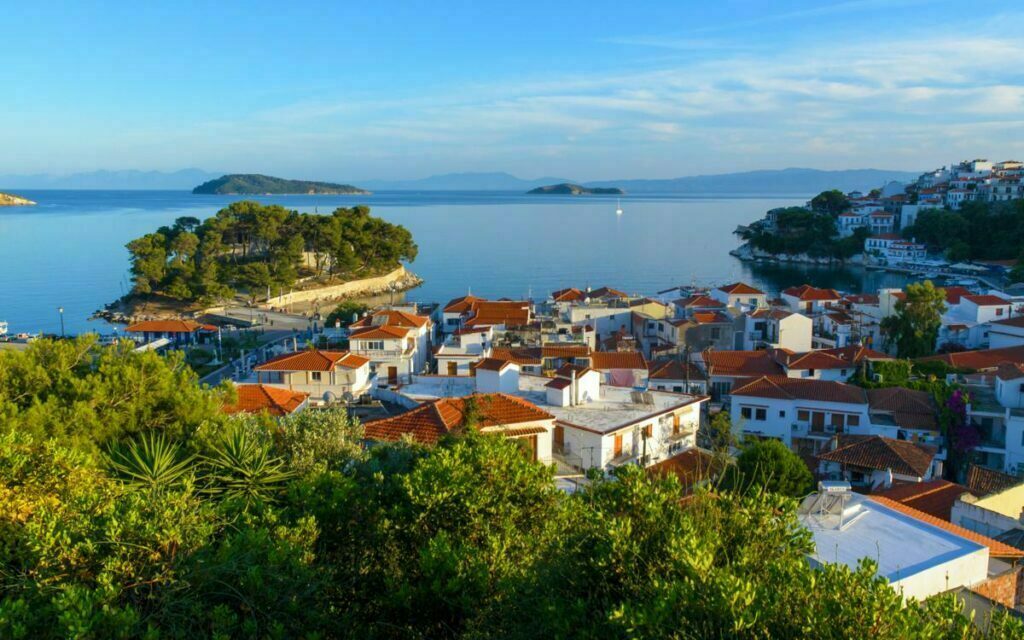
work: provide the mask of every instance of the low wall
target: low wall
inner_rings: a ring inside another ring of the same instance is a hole
[[[406,270],[404,266],[400,266],[389,273],[381,276],[350,281],[341,284],[308,290],[295,291],[272,297],[265,303],[259,304],[261,308],[280,307],[295,303],[322,300],[332,300],[367,295],[386,293],[392,284],[400,284],[403,290],[410,287],[414,281],[417,285],[420,280]]]

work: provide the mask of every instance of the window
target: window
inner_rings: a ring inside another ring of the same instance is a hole
[[[996,311],[996,316],[1002,316],[1003,314],[1003,309],[1001,308],[997,308]]]
[[[859,421],[860,415],[846,415],[846,424],[848,427],[859,426],[860,422]]]
[[[762,408],[756,409],[755,420],[762,421],[766,420],[766,409]]]
[[[653,435],[653,424],[647,424],[643,429],[643,433],[646,438],[651,438]]]
[[[779,416],[780,418],[784,418],[786,414],[784,410],[780,410],[779,412]]]
[[[677,386],[673,386],[673,392],[680,393],[684,392],[683,391],[683,387],[678,385]]]
[[[845,369],[841,369],[840,373],[844,378],[847,374],[847,370]]]
[[[752,418],[752,409],[749,407],[741,407],[741,415],[744,419],[748,419],[748,420]]]
[[[322,378],[322,372],[316,371],[312,372],[311,373],[311,379],[316,382],[320,382]]]
[[[369,340],[364,342],[366,350],[384,350],[384,344],[383,340]]]
[[[806,422],[810,420],[810,414],[808,410],[798,410],[797,419],[802,422]]]
[[[721,329],[717,327],[715,327],[711,329],[711,338],[712,340],[716,340],[720,339],[721,335]]]

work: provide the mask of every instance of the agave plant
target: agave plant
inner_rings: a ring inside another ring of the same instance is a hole
[[[109,464],[120,479],[126,484],[135,488],[153,491],[165,490],[181,486],[192,473],[194,456],[181,456],[179,445],[168,441],[162,433],[149,432],[143,434],[128,444],[111,450],[108,455]]]
[[[283,460],[271,454],[269,443],[259,439],[240,423],[228,428],[214,447],[212,453],[203,459],[209,470],[207,492],[233,499],[241,499],[247,504],[273,501],[282,486],[293,474],[287,469]]]

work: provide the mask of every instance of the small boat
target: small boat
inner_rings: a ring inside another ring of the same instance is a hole
[[[9,327],[8,328],[8,323],[3,321],[0,321],[0,337],[1,337],[7,334]]]
[[[623,214],[623,210],[621,206],[621,199],[618,199],[617,202],[616,215],[621,215]]]

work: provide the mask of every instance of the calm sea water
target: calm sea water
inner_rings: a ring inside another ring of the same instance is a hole
[[[267,196],[254,199],[304,211],[328,213],[338,206],[370,205],[376,215],[409,228],[419,246],[419,257],[409,267],[426,280],[423,286],[405,295],[412,301],[443,301],[467,293],[496,297],[545,296],[554,289],[605,285],[646,295],[681,284],[713,284],[742,279],[770,291],[805,282],[847,291],[870,290],[904,283],[901,277],[855,269],[744,264],[727,254],[739,242],[732,232],[736,226],[759,218],[767,209],[806,202],[806,197],[630,196],[622,198],[623,216],[615,216],[615,197],[529,196],[511,193],[443,192],[383,192],[368,196]],[[88,318],[94,310],[119,297],[129,285],[127,242],[183,215],[208,217],[240,196],[195,196],[187,192],[137,191],[37,191],[9,189],[40,203],[35,207],[0,207],[0,321],[9,321],[11,332],[60,332],[59,307],[63,307],[67,332],[109,329]]]

